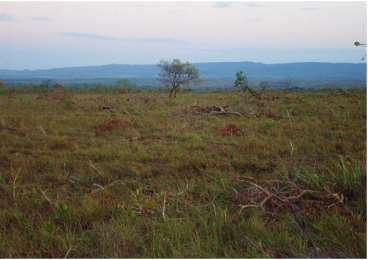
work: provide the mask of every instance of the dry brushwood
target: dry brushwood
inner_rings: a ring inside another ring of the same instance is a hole
[[[93,186],[97,187],[97,188],[91,191],[91,194],[101,191],[105,190],[110,187],[117,185],[124,185],[124,183],[120,180],[116,180],[112,182],[111,183],[104,186],[100,185],[101,184],[93,183],[92,187]]]
[[[291,213],[298,228],[301,234],[306,240],[310,246],[311,251],[310,256],[319,257],[319,252],[320,250],[311,237],[311,232],[309,227],[305,225],[304,218],[305,215],[304,202],[308,200],[315,200],[328,208],[332,205],[327,206],[332,201],[336,202],[333,205],[336,205],[342,201],[339,195],[337,194],[326,192],[326,194],[312,190],[303,190],[295,183],[291,181],[270,180],[266,181],[261,184],[256,182],[253,178],[245,178],[246,189],[241,192],[235,189],[234,190],[241,203],[239,213],[241,213],[245,210],[251,208],[261,208],[272,219],[278,216],[281,210],[285,210]]]
[[[46,190],[40,190],[40,192],[46,201],[53,207],[57,208],[59,204],[58,195],[57,193],[57,197],[56,201],[53,201],[48,197],[46,192],[48,191]]]
[[[318,202],[328,207],[337,205],[342,201],[340,196],[338,194],[327,192],[322,192],[300,188],[295,182],[288,181],[270,180],[260,184],[251,179],[245,179],[246,189],[237,194],[239,205],[240,203],[240,209],[239,213],[248,208],[261,208],[267,213],[274,214],[282,210],[292,210],[294,204],[302,202],[305,200],[310,200]]]
[[[47,136],[47,134],[43,127],[41,126],[38,127],[38,128],[41,133],[45,136]]]
[[[207,106],[203,107],[199,106],[195,105],[197,106],[192,106],[191,109],[193,114],[206,114],[204,113],[215,115],[234,115],[241,116],[241,113],[237,112],[235,112],[227,111],[228,106]]]
[[[166,205],[167,195],[165,192],[164,197],[162,211],[162,215],[164,222],[166,219]]]

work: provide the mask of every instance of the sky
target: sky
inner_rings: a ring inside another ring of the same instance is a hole
[[[310,61],[337,62],[362,62],[361,58],[365,56],[365,48],[352,47],[355,40],[365,42],[367,35],[366,2],[260,2],[88,2],[0,2],[0,69],[43,69],[59,67],[113,64],[156,64],[159,60],[177,58],[191,62],[250,61],[269,63],[303,62]]]

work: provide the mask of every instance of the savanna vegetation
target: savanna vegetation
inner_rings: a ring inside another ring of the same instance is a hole
[[[361,257],[366,258],[366,95],[364,90],[336,91],[332,90],[296,92],[265,90],[256,97],[250,93],[226,92],[193,93],[185,91],[170,101],[165,92],[134,92],[126,82],[121,82],[127,89],[111,92],[89,91],[80,92],[68,90],[61,86],[50,90],[41,88],[30,91],[9,90],[2,86],[0,93],[0,257]]]

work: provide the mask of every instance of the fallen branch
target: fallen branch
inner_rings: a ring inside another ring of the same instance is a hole
[[[260,204],[261,208],[264,208],[264,206],[268,200],[269,200],[273,197],[275,196],[272,194],[270,194],[263,200],[262,201]]]
[[[164,195],[163,205],[162,212],[163,219],[165,222],[166,218],[166,192]]]
[[[42,191],[41,189],[41,193],[47,202],[49,202],[50,205],[54,207],[57,207],[58,206],[57,203],[53,202],[48,196],[47,197],[46,190]]]
[[[80,179],[79,178],[74,176],[70,176],[68,180],[70,183],[75,184],[80,182]]]
[[[255,182],[253,178],[247,178],[243,181],[250,185],[243,193],[239,192],[235,195],[240,199],[240,214],[244,209],[258,207],[268,211],[266,212],[272,214],[279,210],[291,208],[298,202],[308,195],[312,195],[312,199],[316,199],[323,202],[328,203],[328,208],[341,203],[343,199],[338,194],[327,192],[327,195],[320,192],[308,189],[304,190],[297,186],[293,181],[289,181],[270,180],[264,183],[267,185],[261,185]],[[271,192],[267,186],[274,183],[278,185],[277,186],[283,188],[279,191],[275,191]],[[332,199],[335,203],[331,203]]]
[[[201,114],[205,113],[213,115],[233,115],[242,116],[241,113],[237,112],[228,111],[226,110],[228,106],[207,106],[203,107],[199,106],[195,105],[197,106],[192,106],[191,108],[194,114]]]
[[[212,111],[211,113],[210,111],[210,114],[217,115],[233,115],[242,116],[242,114],[238,112],[232,112],[222,111],[224,112],[220,111],[221,112],[216,111]]]
[[[14,176],[13,173],[13,169],[11,174],[12,180],[12,194],[14,203],[16,204],[16,190],[17,186],[16,183],[18,179],[18,177],[21,171],[21,169],[18,169],[16,173],[15,174]]]
[[[316,194],[317,192],[318,191],[310,190],[303,190],[301,193],[295,196],[290,196],[285,198],[289,201],[292,200],[297,200],[303,197],[304,195],[309,194]]]
[[[267,189],[251,181],[245,181],[248,183],[252,185],[262,191],[268,196],[262,200],[260,204],[260,207],[263,208],[267,201],[274,197],[280,201],[283,202],[285,202],[286,201],[275,194],[271,192]]]
[[[98,187],[97,189],[91,191],[91,194],[104,190],[106,190],[106,189],[119,184],[124,185],[124,184],[121,180],[117,180],[107,185],[103,186],[99,184],[95,183],[92,185]]]
[[[105,189],[104,188],[102,185],[95,183],[93,183],[92,186],[95,186],[101,189]]]
[[[43,127],[41,126],[38,127],[38,128],[43,135],[46,136],[47,136],[47,134]]]
[[[101,176],[103,176],[103,173],[95,166],[91,160],[89,160],[89,166],[93,169]]]
[[[241,207],[239,211],[239,215],[244,209],[251,208],[257,208],[261,206],[253,204],[248,204],[246,205],[240,205]]]
[[[71,251],[72,251],[73,247],[71,246],[66,253],[64,257],[65,258],[67,258]]]

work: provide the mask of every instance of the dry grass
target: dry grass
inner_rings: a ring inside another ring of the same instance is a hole
[[[264,93],[261,99],[235,93],[181,93],[174,102],[168,102],[167,94],[157,92],[115,94],[72,93],[60,88],[57,93],[44,96],[23,93],[0,97],[0,257],[304,257],[366,257],[366,95],[361,89],[344,92],[322,91],[293,93],[272,91]],[[242,115],[220,115],[192,112],[192,106],[206,107],[221,106]],[[304,190],[313,190],[318,195],[304,194],[298,197]]]

